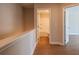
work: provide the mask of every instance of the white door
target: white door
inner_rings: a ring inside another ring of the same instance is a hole
[[[39,24],[40,22],[40,14],[38,10],[37,11],[37,39],[39,39],[40,35],[40,28],[39,30],[40,26]]]
[[[65,43],[66,45],[69,41],[69,12],[67,8],[65,10]]]

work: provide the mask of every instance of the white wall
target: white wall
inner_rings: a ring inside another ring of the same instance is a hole
[[[79,6],[74,6],[76,7],[72,7],[67,9],[69,13],[69,34],[72,35],[79,35]]]
[[[5,49],[4,51],[0,52],[1,55],[32,55],[34,53],[34,49],[35,49],[35,42],[37,41],[35,40],[35,30],[32,30],[32,31],[26,33],[23,33],[21,36],[18,36],[14,38],[13,39],[16,39],[17,40],[5,46],[5,47],[2,48]],[[6,50],[5,48],[7,48]],[[12,39],[12,38],[11,39]],[[8,47],[8,48],[7,48]]]

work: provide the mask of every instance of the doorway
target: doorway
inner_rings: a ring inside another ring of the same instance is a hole
[[[68,7],[64,9],[64,14],[65,18],[64,16],[65,22],[64,21],[65,25],[65,29],[64,27],[65,33],[65,44],[72,43],[71,46],[73,44],[74,45],[79,44],[78,40],[79,38],[79,6],[71,6],[73,7]]]
[[[37,39],[39,39],[43,37],[44,38],[46,38],[46,36],[49,40],[50,34],[50,9],[37,9]]]

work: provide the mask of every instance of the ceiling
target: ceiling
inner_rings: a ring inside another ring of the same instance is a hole
[[[34,4],[32,3],[21,3],[20,5],[25,8],[34,8]]]
[[[21,3],[20,5],[25,8],[34,8],[34,3]],[[56,4],[62,4],[60,3],[53,3]]]
[[[34,8],[34,3],[20,3],[21,6],[25,8]],[[51,4],[56,4],[65,6],[66,5],[76,4],[78,3],[53,3]]]

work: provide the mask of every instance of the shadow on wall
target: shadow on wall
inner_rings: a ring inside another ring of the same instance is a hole
[[[9,4],[4,3],[2,4],[0,4],[0,16],[1,14],[0,19],[0,28],[1,26],[0,31],[0,39],[7,38],[5,37],[11,36],[15,34],[19,34],[20,33],[29,31],[34,29],[34,9],[32,8],[24,8],[18,4],[11,4],[7,3]]]
[[[24,8],[24,31],[29,31],[34,29],[34,8]]]
[[[1,29],[0,29],[2,33],[3,34],[0,33],[0,39],[4,39],[2,40],[0,40],[1,44],[0,42],[0,54],[6,55],[10,54],[8,55],[24,55],[22,54],[28,55],[33,54],[34,49],[36,42],[35,32],[34,27],[34,9],[32,8],[24,8],[22,7],[18,4],[0,4],[0,16],[1,14],[0,19],[0,27],[4,27]],[[5,30],[1,30],[3,29],[5,29]],[[20,35],[21,34],[23,35]]]
[[[14,32],[18,30],[18,32],[22,31],[22,8],[17,4],[12,4],[2,3],[4,4],[0,4],[0,16],[1,14],[0,19],[0,37],[3,37],[1,38],[6,37],[10,35],[13,35],[13,33],[16,33]]]

